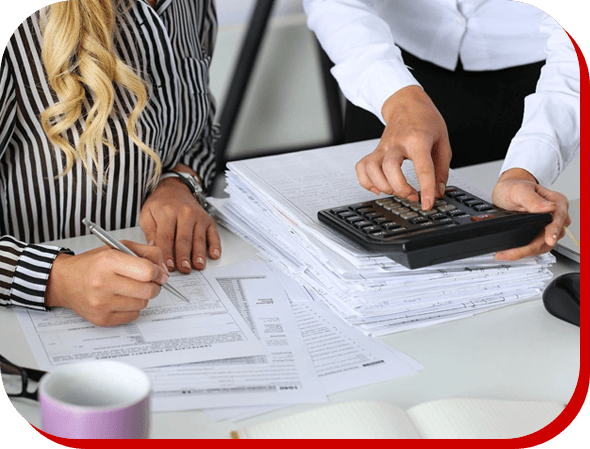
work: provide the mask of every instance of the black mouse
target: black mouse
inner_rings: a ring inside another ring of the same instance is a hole
[[[545,308],[551,315],[575,325],[580,326],[580,272],[564,274],[551,281],[543,293],[543,300]]]

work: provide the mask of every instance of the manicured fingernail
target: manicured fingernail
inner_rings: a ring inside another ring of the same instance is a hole
[[[220,257],[220,250],[218,249],[214,249],[213,252],[213,256],[216,258]]]
[[[422,209],[424,210],[428,210],[430,209],[432,205],[432,200],[431,202],[430,198],[422,198]]]
[[[172,259],[168,259],[166,263],[167,266],[169,270],[174,270],[174,261]]]
[[[205,262],[204,258],[199,256],[200,257],[197,257],[196,261],[196,265],[202,266],[201,265],[204,267],[205,266]]]
[[[188,260],[183,260],[181,263],[181,265],[182,267],[190,270],[191,266]]]
[[[443,197],[445,192],[446,187],[445,183],[440,183],[439,186],[439,190],[441,197]]]

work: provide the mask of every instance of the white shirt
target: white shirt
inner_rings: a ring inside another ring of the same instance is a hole
[[[383,121],[381,110],[385,100],[398,90],[409,85],[419,85],[403,62],[398,45],[418,57],[450,70],[455,68],[460,57],[464,69],[472,71],[495,70],[541,61],[548,57],[548,68],[544,68],[536,93],[526,100],[523,129],[517,135],[508,153],[504,170],[518,166],[531,172],[542,185],[550,185],[579,149],[579,71],[574,49],[566,34],[551,18],[537,8],[520,2],[504,0],[303,0],[309,28],[314,31],[323,47],[335,65],[332,71],[346,97],[353,103],[371,112]]]

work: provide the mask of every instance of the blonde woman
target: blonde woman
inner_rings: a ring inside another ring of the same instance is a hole
[[[27,19],[12,36],[3,57],[0,72],[0,305],[29,307],[41,310],[56,306],[69,308],[97,325],[114,325],[134,320],[167,280],[169,269],[184,272],[204,268],[207,257],[218,258],[222,249],[214,223],[198,201],[214,176],[213,127],[214,104],[208,90],[208,70],[216,33],[216,19],[213,0],[71,0],[51,5]],[[149,245],[127,244],[144,258],[135,258],[105,247],[79,255],[40,242],[72,237],[87,233],[81,221],[85,216],[109,230],[141,225]]]

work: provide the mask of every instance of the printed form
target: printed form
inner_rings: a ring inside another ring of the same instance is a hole
[[[149,306],[141,312],[140,317],[131,323],[114,327],[103,327],[95,326],[68,309],[55,308],[47,313],[23,309],[16,310],[17,316],[40,368],[48,371],[59,365],[89,359],[108,359],[119,360],[142,368],[225,358],[266,355],[266,351],[219,284],[206,277],[202,272],[194,271],[188,275],[171,273],[170,280],[191,302],[187,303],[162,289],[159,295],[150,301]]]
[[[327,399],[314,368],[312,360],[304,345],[302,335],[295,320],[287,294],[267,263],[260,261],[251,261],[243,263],[204,270],[206,277],[222,288],[269,353],[265,356],[236,358],[176,366],[154,368],[145,370],[153,384],[152,409],[158,411],[269,404],[326,403]]]

